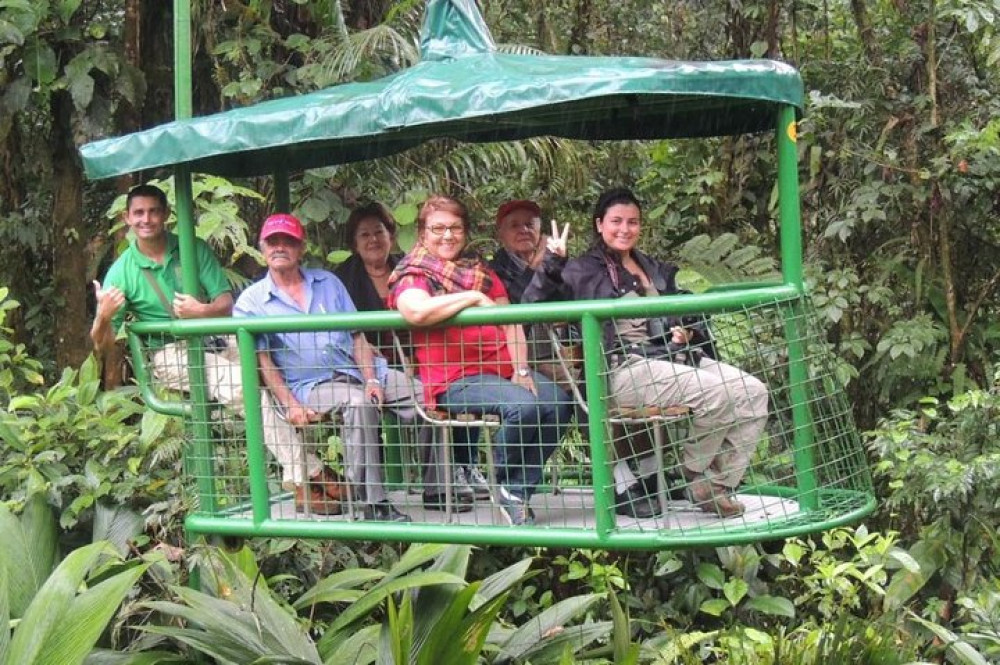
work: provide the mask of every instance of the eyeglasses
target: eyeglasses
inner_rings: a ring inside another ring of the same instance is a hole
[[[460,225],[433,225],[426,228],[432,235],[440,237],[445,236],[449,231],[454,236],[461,236],[465,234],[464,226]]]

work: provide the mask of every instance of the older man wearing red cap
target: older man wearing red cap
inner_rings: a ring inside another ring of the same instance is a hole
[[[416,422],[415,399],[423,390],[401,372],[388,368],[385,358],[375,355],[361,331],[328,330],[324,331],[267,333],[257,337],[258,358],[264,382],[277,402],[283,406],[289,423],[301,427],[332,411],[342,412],[345,466],[348,480],[363,493],[363,517],[369,520],[406,522],[411,519],[389,504],[381,480],[380,408],[392,409],[402,422]],[[343,283],[330,271],[302,267],[305,233],[300,221],[292,215],[278,214],[268,217],[261,230],[260,247],[269,270],[265,277],[245,290],[237,300],[233,315],[239,317],[339,313],[357,311]],[[300,504],[322,494],[327,470],[315,454],[301,448],[294,450],[271,450],[283,468],[284,481],[296,486],[296,499]]]
[[[511,200],[501,205],[496,213],[497,238],[501,246],[494,255],[491,266],[499,275],[507,288],[512,303],[520,303],[522,295],[545,252],[545,243],[540,232],[541,228],[540,208],[535,202],[528,200]]]

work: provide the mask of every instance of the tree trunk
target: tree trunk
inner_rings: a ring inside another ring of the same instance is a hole
[[[873,64],[878,64],[880,60],[880,55],[876,47],[874,32],[871,26],[866,6],[864,0],[851,0],[851,8],[855,23],[859,36],[862,48],[869,62]]]
[[[587,45],[590,41],[587,37],[590,28],[591,0],[576,0],[575,18],[571,29],[569,41],[565,52],[570,55],[584,55],[588,52]]]
[[[767,50],[766,54],[768,58],[775,59],[780,57],[779,21],[780,17],[780,4],[779,0],[769,0],[768,5],[768,17],[766,31]]]
[[[87,274],[88,258],[86,250],[87,230],[83,217],[82,172],[73,138],[73,102],[68,91],[53,92],[51,107],[53,124],[51,138],[51,153],[53,157],[53,206],[52,210],[53,248],[53,287],[62,303],[57,318],[55,342],[56,367],[78,366],[90,352],[89,327],[86,283],[80,278]]]
[[[142,67],[141,18],[141,0],[126,0],[125,17],[123,28],[124,42],[123,46],[124,56],[127,62],[138,69]],[[102,382],[105,389],[112,389],[121,385],[123,377],[124,350],[120,344],[116,344],[112,349],[103,356]],[[141,127],[139,109],[123,103],[119,108],[116,124],[122,133],[136,132]],[[90,246],[93,256],[100,256],[108,253],[113,245],[122,239],[127,231],[123,227],[113,239],[101,228],[91,242]],[[125,175],[116,179],[116,188],[118,192],[125,193],[135,184],[132,175]]]

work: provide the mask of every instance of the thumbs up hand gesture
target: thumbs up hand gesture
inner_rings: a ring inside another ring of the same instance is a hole
[[[126,299],[121,290],[113,286],[103,289],[99,280],[94,280],[92,283],[95,289],[97,304],[96,317],[109,322],[112,318],[125,303]]]

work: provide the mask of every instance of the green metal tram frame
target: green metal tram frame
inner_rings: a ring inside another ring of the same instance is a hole
[[[402,318],[393,312],[297,317],[191,320],[132,324],[128,333],[138,381],[150,409],[189,419],[192,439],[190,448],[199,506],[185,521],[190,533],[251,537],[266,536],[622,549],[660,549],[742,543],[806,534],[859,520],[876,507],[869,477],[853,488],[822,488],[815,473],[813,416],[806,388],[808,373],[800,329],[807,296],[803,283],[796,134],[796,121],[802,105],[801,81],[793,68],[769,61],[740,61],[725,63],[681,63],[652,59],[498,55],[472,0],[429,0],[422,43],[426,68],[404,83],[407,71],[377,82],[342,85],[310,95],[271,102],[203,118],[192,119],[189,0],[174,0],[176,121],[150,130],[89,144],[82,149],[85,168],[92,179],[159,167],[171,167],[175,179],[176,211],[184,290],[197,292],[191,173],[197,171],[243,176],[273,170],[277,209],[289,209],[289,171],[371,157],[373,149],[389,155],[432,138],[489,141],[556,133],[573,138],[643,138],[737,134],[771,128],[776,141],[781,284],[742,284],[719,292],[645,299],[638,302],[594,301],[465,310],[454,319],[459,325],[578,321],[583,334],[585,378],[592,423],[605,421],[601,324],[606,318],[718,312],[769,303],[785,312],[796,487],[759,488],[763,494],[794,497],[800,508],[796,515],[761,525],[678,533],[668,528],[633,531],[616,528],[604,426],[592,427],[589,439],[595,489],[593,528],[478,527],[456,524],[407,524],[321,520],[288,520],[272,518],[263,441],[254,335],[282,331],[405,328]],[[211,406],[204,388],[202,335],[235,334],[243,373],[250,504],[236,507],[217,505],[213,488]],[[188,402],[166,401],[153,392],[143,357],[142,336],[160,334],[188,340],[192,390]],[[295,133],[305,114],[326,108],[340,117],[351,100],[387,116],[375,124],[320,132],[329,118]],[[448,104],[421,97],[421,87],[450,68],[458,72]],[[551,87],[562,76],[583,91],[571,98],[561,98]],[[510,76],[509,96],[484,71],[494,65]],[[595,88],[590,85],[618,65],[626,73]],[[470,90],[488,98],[484,108],[475,107]],[[532,75],[540,81],[532,93]],[[271,125],[278,138],[266,134]]]

